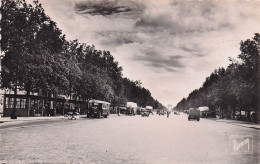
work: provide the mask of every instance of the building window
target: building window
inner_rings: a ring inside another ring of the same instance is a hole
[[[19,109],[21,105],[21,100],[22,99],[18,98],[16,100],[16,108],[18,108]]]
[[[18,98],[16,100],[16,108],[19,109],[25,109],[26,99]],[[6,97],[6,108],[13,108],[14,106],[14,98]]]
[[[21,99],[21,108],[24,109],[25,109],[26,99]]]
[[[6,108],[13,108],[14,106],[13,107],[14,102],[14,98],[6,98]]]

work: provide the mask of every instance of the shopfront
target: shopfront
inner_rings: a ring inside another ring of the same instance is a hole
[[[16,95],[16,105],[15,112],[17,117],[38,116],[51,116],[64,115],[69,111],[75,110],[82,114],[85,114],[86,107],[86,103],[82,101],[71,100],[67,100],[63,98],[52,98],[39,96],[31,95]],[[5,117],[9,117],[13,111],[14,109],[14,105],[15,95],[13,94],[4,94],[3,103],[3,116]]]

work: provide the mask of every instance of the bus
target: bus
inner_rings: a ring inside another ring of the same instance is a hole
[[[88,101],[87,116],[88,118],[92,117],[97,118],[101,118],[103,116],[105,118],[107,118],[109,116],[110,112],[110,103],[105,101],[95,100],[90,100]]]

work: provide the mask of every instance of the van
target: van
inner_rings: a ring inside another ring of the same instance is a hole
[[[192,119],[196,119],[198,122],[200,119],[200,110],[198,110],[194,108],[190,108],[188,114],[188,121],[190,121]]]

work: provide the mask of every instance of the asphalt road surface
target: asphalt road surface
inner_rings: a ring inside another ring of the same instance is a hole
[[[242,163],[251,164],[260,163],[260,130],[232,125],[230,124],[202,118],[199,122],[195,121],[188,121],[186,114],[177,115],[171,114],[169,118],[165,116],[150,115],[150,117],[132,116],[123,116],[112,115],[108,118],[94,119],[84,118],[80,118],[76,120],[61,119],[44,121],[31,121],[9,126],[0,126],[0,162],[5,163],[101,163],[109,164],[124,163],[173,164],[209,163],[223,164],[237,164]]]

